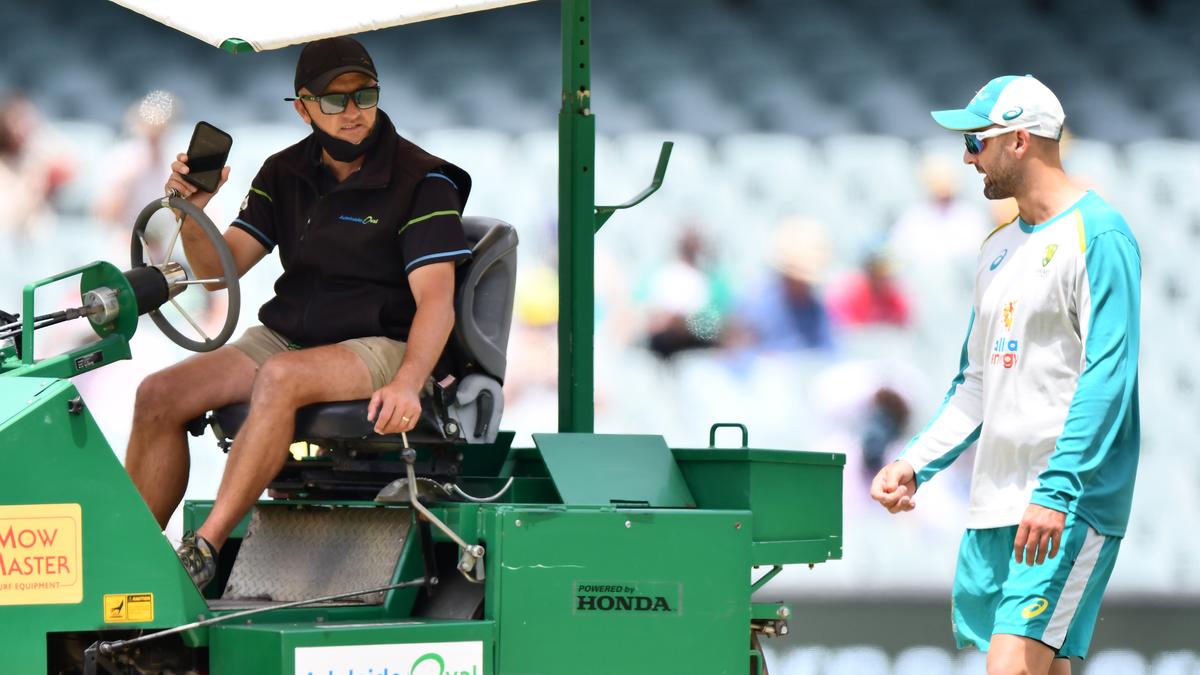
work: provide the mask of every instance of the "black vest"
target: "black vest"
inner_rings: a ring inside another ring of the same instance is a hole
[[[400,228],[412,218],[412,201],[416,188],[431,170],[447,174],[457,186],[461,207],[465,204],[471,187],[470,176],[460,168],[430,154],[398,135],[388,117],[380,110],[376,124],[384,125],[378,144],[367,155],[361,170],[322,195],[320,191],[320,148],[313,134],[269,159],[263,171],[278,170],[274,200],[280,255],[284,271],[275,284],[275,296],[258,312],[261,322],[301,347],[317,346],[359,337],[384,336],[406,341],[415,306],[400,253]]]

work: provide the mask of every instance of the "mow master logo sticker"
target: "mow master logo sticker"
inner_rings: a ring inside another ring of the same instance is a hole
[[[81,509],[79,504],[0,505],[0,605],[78,604],[83,598]]]

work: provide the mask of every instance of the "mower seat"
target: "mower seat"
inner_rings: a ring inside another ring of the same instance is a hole
[[[422,394],[422,413],[416,428],[408,434],[410,444],[489,443],[495,441],[503,408],[502,384],[506,367],[506,355],[515,290],[517,233],[511,225],[494,218],[464,217],[463,225],[473,256],[459,270],[455,302],[456,322],[445,351],[451,373]],[[367,417],[368,399],[314,404],[297,410],[294,439],[330,447],[389,449],[402,445],[400,434],[377,435]],[[246,419],[250,404],[237,403],[213,411],[207,418],[226,450]]]

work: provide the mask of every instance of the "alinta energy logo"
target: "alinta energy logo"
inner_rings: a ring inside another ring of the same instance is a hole
[[[1020,345],[1018,340],[1009,335],[996,338],[994,342],[990,361],[991,365],[1001,365],[1006,369],[1011,369],[1017,364]],[[1001,319],[1006,331],[1011,332],[1015,317],[1017,301],[1011,301],[1002,305]]]

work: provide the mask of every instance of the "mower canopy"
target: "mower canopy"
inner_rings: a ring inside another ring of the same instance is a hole
[[[351,0],[330,3],[291,5],[272,2],[246,2],[242,0],[209,0],[198,3],[155,0],[112,0],[117,4],[212,45],[232,52],[263,51],[335,36],[349,35],[434,19],[525,3],[533,0]]]

